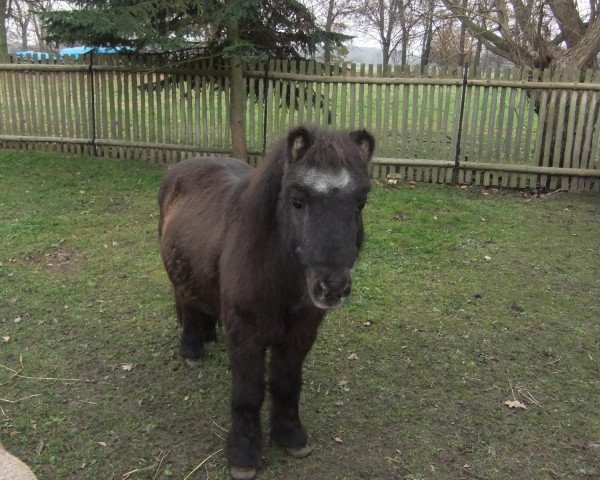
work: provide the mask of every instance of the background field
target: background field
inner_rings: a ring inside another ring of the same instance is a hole
[[[265,440],[260,479],[508,479],[597,478],[600,474],[600,319],[600,199],[597,194],[557,194],[541,198],[489,190],[404,185],[400,188],[375,187],[364,214],[368,236],[365,251],[355,270],[355,288],[350,304],[329,316],[306,363],[302,410],[315,452],[305,460],[290,459]],[[138,162],[65,157],[31,152],[0,152],[0,439],[7,449],[23,458],[43,479],[182,479],[214,453],[191,478],[226,479],[227,471],[222,449],[228,422],[229,373],[222,338],[200,369],[184,369],[177,355],[178,333],[168,282],[156,250],[157,188],[165,167]],[[519,399],[528,409],[512,411],[503,403]]]

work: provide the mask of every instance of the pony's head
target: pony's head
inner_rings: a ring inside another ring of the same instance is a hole
[[[289,132],[278,207],[278,225],[286,247],[303,269],[308,295],[314,305],[322,309],[334,308],[342,304],[351,291],[351,271],[362,245],[364,235],[362,212],[370,187],[368,172],[368,163],[373,153],[375,142],[373,136],[365,130],[343,133],[300,127]]]

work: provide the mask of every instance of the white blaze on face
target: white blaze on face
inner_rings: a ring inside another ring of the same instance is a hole
[[[319,170],[315,168],[308,168],[302,174],[302,184],[314,191],[320,193],[326,193],[334,189],[345,189],[351,185],[351,176],[347,169],[343,168],[336,172],[326,171]]]

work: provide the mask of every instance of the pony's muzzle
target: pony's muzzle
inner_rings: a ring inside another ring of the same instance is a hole
[[[324,271],[324,269],[316,269],[310,271],[308,275],[308,287],[310,298],[317,307],[323,309],[329,309],[339,307],[349,295],[351,291],[351,275],[349,269],[345,269],[333,271]]]

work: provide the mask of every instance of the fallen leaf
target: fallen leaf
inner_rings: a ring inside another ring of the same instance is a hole
[[[492,257],[491,259],[491,256],[486,255],[485,257],[484,255],[484,259],[487,261],[491,261]]]
[[[344,443],[342,439],[339,437],[334,437],[334,441],[339,444],[343,444]]]
[[[339,400],[335,402],[334,405],[340,407],[344,405],[344,402],[340,400]]]
[[[6,343],[10,340],[10,336],[3,336],[2,338],[4,343]]]
[[[371,322],[369,321],[365,321],[364,323],[363,321],[363,326],[367,327],[371,325]]]
[[[114,241],[112,241],[112,246],[118,246],[118,242]]]
[[[39,440],[41,441],[37,444],[36,449],[35,449],[38,455],[42,455],[41,454],[44,448],[45,444],[44,440]]]
[[[19,316],[18,316],[14,319],[14,323],[20,323],[22,320],[23,319]]]
[[[343,379],[338,382],[338,386],[346,386],[348,383],[349,382],[345,379]]]
[[[80,189],[79,192],[81,195],[85,194],[85,190],[84,189]]]
[[[347,357],[349,361],[350,360],[358,360],[359,357],[358,356],[356,353],[352,353]]]
[[[97,442],[100,446],[105,447],[107,446],[107,443],[105,442]]]
[[[517,409],[527,409],[527,406],[525,405],[521,402],[517,400],[508,400],[503,403],[510,408]]]
[[[129,371],[136,367],[136,364],[125,364],[121,365],[122,370]]]

